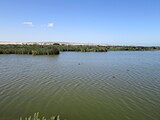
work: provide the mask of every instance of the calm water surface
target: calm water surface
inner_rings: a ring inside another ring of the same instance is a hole
[[[70,52],[62,53],[57,56],[42,56],[20,55],[0,55],[0,120],[15,120],[19,118],[19,116],[28,116],[38,111],[43,115],[48,117],[54,114],[60,114],[63,119],[72,120],[160,120],[160,51],[150,51],[148,52],[118,52],[96,53],[84,53]]]

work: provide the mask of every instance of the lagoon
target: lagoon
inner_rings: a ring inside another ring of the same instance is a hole
[[[29,116],[36,112],[40,112],[43,116],[49,117],[53,115],[59,114],[62,119],[73,120],[158,120],[160,117],[159,110],[160,112],[160,51],[116,51],[112,52],[98,53],[92,52],[87,53],[77,52],[61,52],[60,55],[52,56],[43,56],[21,55],[0,55],[0,120],[15,120],[22,116]]]

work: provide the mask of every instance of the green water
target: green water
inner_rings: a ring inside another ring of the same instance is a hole
[[[148,52],[117,52],[97,53],[63,52],[57,56],[42,56],[20,55],[0,55],[0,120],[15,120],[19,118],[19,116],[28,116],[38,111],[39,112],[47,117],[51,116],[53,114],[59,114],[63,119],[72,120],[160,120],[160,51],[150,51]]]

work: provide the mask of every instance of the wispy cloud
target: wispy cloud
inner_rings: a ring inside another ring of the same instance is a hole
[[[40,25],[36,27],[50,28],[53,28],[54,26],[54,24],[55,23],[51,22],[45,25]],[[27,22],[23,22],[22,24],[29,27],[33,27],[34,26],[32,22],[30,21],[25,21]]]
[[[31,27],[33,26],[33,23],[31,22],[24,22],[21,24]]]
[[[52,28],[54,25],[54,23],[48,23],[47,27],[50,28]]]

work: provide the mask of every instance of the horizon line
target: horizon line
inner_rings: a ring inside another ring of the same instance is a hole
[[[18,42],[14,41],[0,41],[0,45],[15,44],[35,44],[44,45],[48,45],[52,44],[57,43],[68,45],[94,45],[109,46],[135,46],[150,47],[160,47],[160,45],[139,45],[141,44],[137,45],[129,44],[130,45],[122,44],[114,44],[100,43],[84,43],[80,42],[82,43],[78,42],[71,42],[63,41],[65,42],[55,41],[57,42],[53,41],[37,41],[39,42],[35,41],[28,41],[26,42],[22,41],[24,42],[16,41]]]

